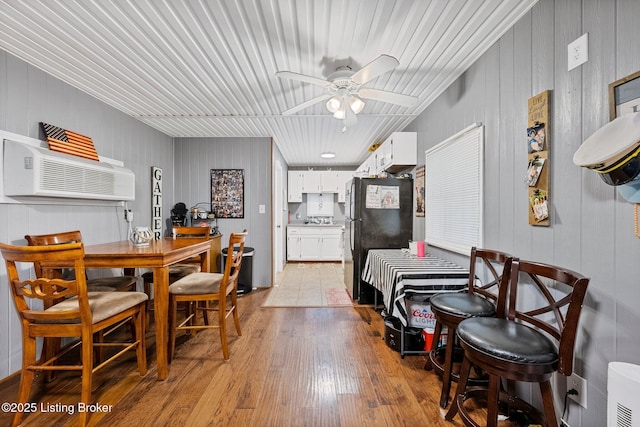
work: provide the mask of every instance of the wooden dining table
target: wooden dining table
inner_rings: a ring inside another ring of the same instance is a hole
[[[200,256],[201,271],[209,272],[211,244],[209,240],[182,238],[176,239],[166,238],[159,240],[154,240],[147,246],[135,246],[128,240],[85,246],[85,267],[90,268],[124,268],[127,274],[131,274],[131,270],[138,268],[153,268],[155,323],[156,350],[157,360],[157,374],[158,380],[166,380],[169,371],[168,358],[168,329],[169,269],[171,265],[195,256]]]

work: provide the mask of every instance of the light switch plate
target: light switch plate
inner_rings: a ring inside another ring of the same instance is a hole
[[[584,63],[588,61],[588,33],[586,33],[568,45],[568,69],[569,71]]]
[[[261,204],[260,206],[259,204],[259,212],[260,214],[264,214],[266,211],[266,206]]]

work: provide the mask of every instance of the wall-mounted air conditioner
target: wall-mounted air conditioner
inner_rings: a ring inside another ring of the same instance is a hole
[[[135,199],[135,176],[132,171],[124,167],[110,163],[87,160],[82,158],[53,151],[47,149],[5,139],[4,144],[4,195],[9,196],[37,196],[125,201]]]

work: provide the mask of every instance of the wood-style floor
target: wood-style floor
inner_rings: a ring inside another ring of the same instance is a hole
[[[370,307],[336,308],[261,308],[269,290],[256,290],[240,298],[239,305],[243,335],[237,338],[233,326],[229,325],[231,360],[223,361],[217,330],[207,330],[190,337],[182,336],[177,345],[177,352],[166,381],[156,381],[155,348],[152,329],[148,334],[149,371],[144,378],[138,375],[133,354],[94,375],[93,402],[104,406],[107,412],[93,414],[89,423],[102,426],[336,426],[461,426],[459,417],[452,423],[444,421],[439,406],[440,379],[423,368],[426,359],[422,356],[407,356],[403,359],[385,344],[383,318]],[[46,409],[25,417],[24,426],[63,426],[75,424],[78,415],[61,412],[53,405],[72,405],[79,399],[80,383],[77,373],[62,373],[50,384],[35,381],[31,401]],[[1,402],[13,402],[17,393],[17,381],[13,379],[0,384]],[[1,413],[0,425],[9,425],[11,414]]]

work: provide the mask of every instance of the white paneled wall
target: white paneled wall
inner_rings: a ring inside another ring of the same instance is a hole
[[[122,161],[136,173],[136,200],[127,204],[134,214],[134,223],[138,225],[150,225],[151,215],[151,165],[161,167],[164,173],[163,190],[163,203],[164,217],[168,217],[173,203],[173,144],[171,138],[71,87],[10,55],[0,51],[0,129],[9,132],[34,138],[41,138],[39,124],[42,121],[91,136],[99,154]],[[81,230],[85,243],[90,244],[126,239],[127,225],[123,220],[123,206],[93,206],[77,201],[72,205],[60,203],[51,205],[19,204],[0,204],[0,241],[15,244],[27,244],[23,238],[24,234],[38,234],[77,229]],[[20,369],[21,357],[20,325],[9,291],[5,269],[3,264],[0,268],[0,379]],[[100,275],[101,271],[91,271],[89,275]]]
[[[541,0],[419,117],[403,130],[418,132],[418,160],[424,163],[424,151],[474,122],[485,124],[485,216],[484,226],[485,246],[506,251],[525,259],[531,259],[571,268],[591,278],[576,344],[575,369],[588,383],[588,411],[572,404],[567,421],[571,426],[598,427],[606,425],[607,363],[616,360],[640,364],[640,333],[635,325],[640,324],[640,312],[637,308],[640,292],[637,267],[640,256],[640,240],[634,236],[633,205],[624,201],[594,173],[574,166],[571,158],[584,139],[609,120],[607,84],[640,69],[640,42],[635,21],[640,14],[640,1]],[[551,90],[551,141],[552,161],[550,165],[551,227],[535,227],[528,224],[527,188],[523,181],[527,163],[525,136],[527,124],[527,99],[547,89]],[[584,33],[589,33],[589,62],[571,71],[567,71],[567,45]],[[467,258],[430,247],[433,252],[463,264],[468,262]],[[417,217],[414,221],[415,238],[424,237],[424,220]],[[562,410],[564,379],[558,377],[557,409]],[[539,393],[529,388],[530,397],[535,403]]]
[[[175,138],[175,194],[176,202],[183,202],[189,207],[198,202],[210,202],[211,196],[210,169],[244,169],[244,191],[245,195],[244,206],[245,218],[218,219],[219,230],[223,234],[221,246],[226,247],[231,233],[241,231],[246,228],[248,232],[246,246],[256,249],[252,260],[253,268],[253,286],[267,287],[272,285],[271,235],[272,231],[272,195],[271,191],[272,169],[272,139],[264,137],[248,137],[244,138]],[[260,205],[265,205],[264,213],[260,213]]]

